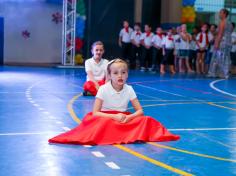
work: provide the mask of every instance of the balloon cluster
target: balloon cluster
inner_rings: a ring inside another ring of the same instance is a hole
[[[77,0],[77,4],[76,11],[77,15],[76,22],[76,34],[75,47],[76,51],[75,62],[77,64],[82,64],[83,62],[83,58],[81,52],[81,50],[83,46],[84,42],[83,42],[85,26],[86,14],[85,14],[86,12],[84,0]]]
[[[195,0],[183,0],[182,3],[182,13],[181,22],[184,23],[194,23],[195,21],[196,15],[194,7]]]

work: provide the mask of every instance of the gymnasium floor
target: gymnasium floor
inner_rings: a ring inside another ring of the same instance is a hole
[[[236,175],[236,78],[231,78],[227,80],[215,80],[193,75],[177,75],[173,76],[167,75],[161,77],[155,74],[130,72],[129,82],[134,87],[146,114],[154,117],[161,122],[174,133],[180,135],[181,139],[175,142],[120,145],[106,146],[49,145],[47,141],[50,137],[74,127],[84,115],[91,110],[94,98],[81,96],[82,89],[81,87],[85,79],[84,69],[65,69],[21,67],[5,67],[0,67],[0,176],[7,176],[125,176],[195,175],[206,176],[227,176]]]

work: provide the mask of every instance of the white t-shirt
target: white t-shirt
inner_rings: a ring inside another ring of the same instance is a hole
[[[183,37],[180,37],[180,42],[179,49],[184,50],[189,50],[189,41],[186,41],[181,38]],[[189,33],[188,35],[190,35]]]
[[[131,35],[133,31],[133,29],[129,27],[128,30],[128,32],[126,32],[125,28],[121,29],[120,34],[119,32],[119,37],[123,38],[122,39],[122,42],[126,43],[130,43],[131,41]]]
[[[152,43],[153,33],[149,33],[151,34],[148,36],[147,35],[145,32],[143,34],[142,32],[141,39],[142,40],[144,40],[144,44],[148,46],[152,46]]]
[[[190,42],[189,49],[195,51],[198,49],[196,42],[197,41],[191,40]]]
[[[199,49],[199,45],[201,48],[207,47],[206,36],[207,34],[208,38],[208,42],[209,42],[213,39],[213,35],[210,33],[205,34],[207,33],[205,33],[199,33],[196,38],[196,39],[198,42],[197,48]],[[202,34],[203,36],[203,38],[201,43],[199,42],[200,38],[200,35]]]
[[[108,62],[109,61],[105,59],[101,59],[99,63],[96,63],[94,59],[92,58],[91,58],[85,61],[85,70],[86,72],[91,71],[94,77],[94,79],[98,81],[104,79],[106,75],[107,68]],[[89,81],[89,77],[87,75],[87,81]]]
[[[233,42],[231,43],[236,42],[236,32],[232,32],[231,37],[232,41]],[[236,44],[232,44],[232,47],[231,52],[236,52]]]
[[[133,31],[131,35],[131,40],[134,40],[136,42],[134,43],[140,44],[141,42],[141,35],[142,33],[141,32]]]
[[[181,35],[177,34],[175,35],[174,36],[175,49],[178,50],[179,50],[180,46],[181,38],[180,40],[180,36]]]
[[[174,40],[173,36],[169,37],[170,36],[165,36],[162,41],[162,46],[163,44],[165,48],[168,49],[174,49],[175,45],[174,44]]]
[[[162,41],[165,36],[163,34],[161,38],[160,36],[156,34],[154,35],[153,35],[152,39],[152,43],[156,45],[161,48],[162,48]]]
[[[123,88],[120,92],[117,92],[112,86],[110,81],[104,85],[100,87],[96,96],[96,98],[103,100],[102,107],[101,111],[107,111],[112,110],[124,112],[128,110],[127,109],[129,101],[133,100],[137,97],[132,87],[132,86],[125,84]]]

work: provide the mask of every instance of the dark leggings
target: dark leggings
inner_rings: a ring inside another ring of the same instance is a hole
[[[142,59],[141,66],[144,67],[149,67],[149,69],[152,65],[152,61],[151,63],[152,60],[151,58],[152,56],[152,48],[148,49],[147,49],[144,47],[142,47]]]
[[[161,61],[161,64],[166,65],[166,64],[169,65],[174,65],[174,49],[165,49],[165,55]]]
[[[132,59],[131,58],[131,43],[126,43],[122,42],[122,55],[123,59],[128,60]]]

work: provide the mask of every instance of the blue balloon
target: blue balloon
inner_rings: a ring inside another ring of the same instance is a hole
[[[83,18],[79,17],[77,17],[76,20],[76,37],[83,38],[84,36],[85,22],[85,20]]]
[[[182,3],[183,6],[194,6],[196,0],[183,0]]]

